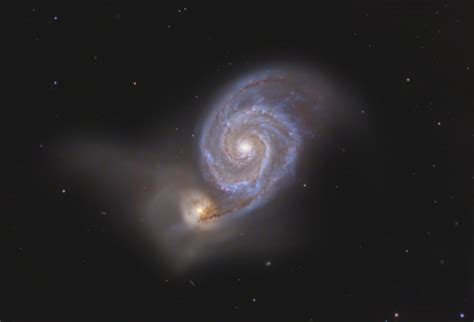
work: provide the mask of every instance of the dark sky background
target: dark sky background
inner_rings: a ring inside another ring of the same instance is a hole
[[[474,102],[474,18],[472,2],[436,1],[368,2],[359,5],[305,8],[247,8],[143,7],[103,5],[92,7],[31,6],[11,10],[5,51],[9,54],[6,71],[6,145],[5,220],[7,253],[1,266],[8,267],[0,287],[5,298],[0,305],[0,321],[179,321],[457,321],[472,321],[472,245],[472,133]],[[129,143],[151,141],[150,132],[155,128],[176,143],[177,159],[187,157],[195,147],[190,138],[211,97],[223,82],[275,59],[308,63],[332,70],[364,103],[357,109],[366,127],[365,134],[345,132],[320,145],[321,155],[309,171],[297,173],[296,186],[287,190],[292,200],[285,210],[304,224],[301,234],[311,238],[288,254],[217,262],[181,275],[170,274],[144,251],[148,242],[109,216],[111,205],[59,170],[61,161],[53,143],[76,133],[100,133],[121,138]]]

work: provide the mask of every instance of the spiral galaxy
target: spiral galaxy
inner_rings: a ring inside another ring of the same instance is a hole
[[[274,207],[257,210],[281,193],[281,197],[289,196],[295,190],[286,189],[303,170],[308,152],[314,155],[317,146],[328,141],[331,132],[339,128],[344,119],[352,119],[348,113],[347,92],[338,82],[337,87],[325,74],[307,65],[278,64],[249,73],[224,87],[213,99],[192,133],[189,149],[196,153],[178,161],[172,157],[190,141],[181,142],[175,138],[155,137],[142,147],[125,144],[121,138],[115,142],[101,139],[90,140],[86,135],[71,140],[63,147],[67,171],[74,170],[80,180],[85,180],[106,197],[117,212],[123,211],[132,223],[140,222],[140,228],[148,232],[161,254],[175,271],[184,270],[207,259],[241,250],[264,251],[290,244],[296,238],[290,238],[292,218]],[[266,225],[262,230],[261,223]]]
[[[194,216],[196,222],[204,223],[228,214],[241,213],[263,203],[274,192],[284,179],[292,173],[306,137],[313,133],[309,123],[318,107],[319,99],[316,82],[300,70],[288,69],[271,69],[250,75],[237,83],[219,98],[203,125],[199,145],[203,176],[210,186],[207,197],[194,193],[188,200],[185,210],[187,219]]]

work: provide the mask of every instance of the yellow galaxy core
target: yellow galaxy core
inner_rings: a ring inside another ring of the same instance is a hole
[[[192,226],[195,226],[199,224],[207,223],[214,218],[218,217],[218,211],[217,207],[211,198],[204,193],[196,190],[191,190],[183,193],[182,197],[182,201],[181,205],[184,218],[187,223]]]
[[[245,140],[241,142],[240,142],[238,146],[238,150],[243,154],[247,154],[252,151],[253,147],[251,142]]]

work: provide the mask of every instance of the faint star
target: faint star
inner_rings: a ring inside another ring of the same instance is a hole
[[[64,195],[66,193],[66,189],[62,189],[61,191]]]

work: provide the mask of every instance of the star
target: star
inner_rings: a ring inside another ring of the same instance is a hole
[[[458,228],[459,226],[459,221],[458,220],[454,220],[453,225],[454,223],[454,228]]]

